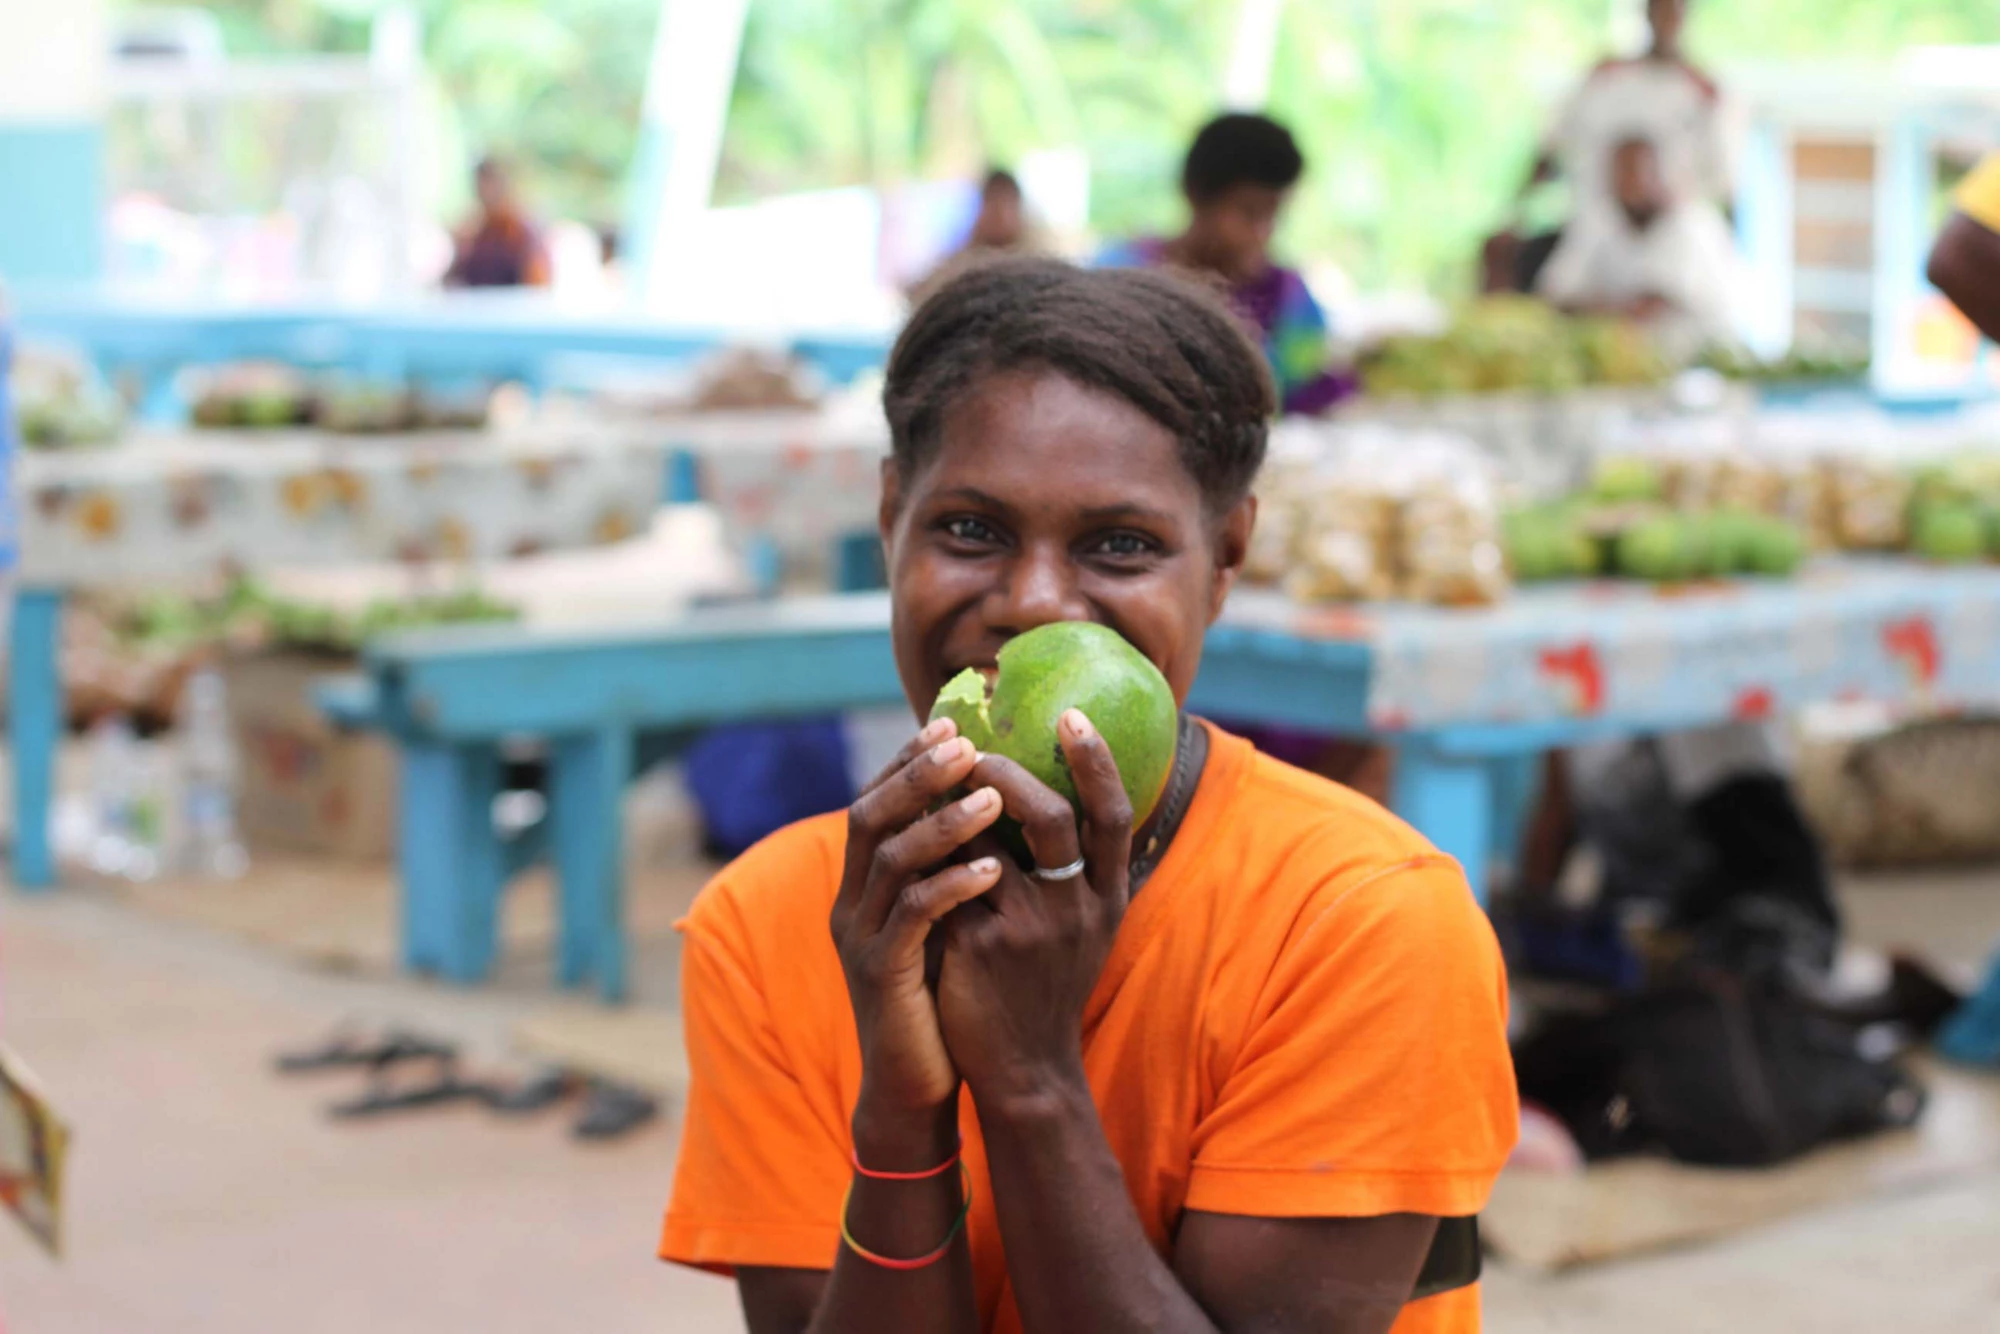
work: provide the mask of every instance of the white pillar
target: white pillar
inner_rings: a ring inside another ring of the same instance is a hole
[[[656,256],[676,254],[670,240],[678,224],[708,208],[739,58],[749,0],[662,0],[634,162],[629,171],[624,243],[632,290],[644,292],[654,285]]]
[[[93,279],[101,267],[104,220],[103,121],[109,55],[105,0],[0,0],[0,281],[23,284]]]
[[[1262,111],[1268,100],[1272,71],[1277,50],[1284,0],[1240,0],[1225,77],[1222,104],[1233,111]]]

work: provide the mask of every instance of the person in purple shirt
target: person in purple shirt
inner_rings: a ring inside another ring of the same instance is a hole
[[[1100,265],[1135,267],[1167,266],[1202,274],[1219,282],[1236,310],[1257,331],[1272,371],[1284,413],[1319,413],[1355,391],[1355,380],[1330,368],[1327,318],[1298,271],[1271,262],[1270,247],[1278,217],[1304,170],[1304,158],[1287,128],[1265,116],[1230,112],[1213,119],[1198,132],[1185,158],[1180,187],[1189,207],[1189,221],[1178,235],[1168,238],[1141,238],[1115,246],[1099,257]]]
[[[551,279],[550,259],[540,233],[524,211],[505,163],[491,156],[478,162],[474,175],[478,213],[454,238],[454,259],[443,280],[446,287],[490,287],[547,286]]]

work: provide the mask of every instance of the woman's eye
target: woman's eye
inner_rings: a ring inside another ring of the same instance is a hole
[[[1095,548],[1098,553],[1119,558],[1130,558],[1149,554],[1157,549],[1154,542],[1139,534],[1128,532],[1119,532],[1106,535],[1097,542]]]
[[[942,526],[944,532],[955,540],[970,544],[987,544],[998,540],[998,535],[991,526],[976,518],[962,516],[946,520]]]

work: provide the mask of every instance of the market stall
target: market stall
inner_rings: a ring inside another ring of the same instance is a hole
[[[16,882],[32,889],[52,884],[54,869],[47,831],[54,758],[63,716],[57,661],[62,602],[69,589],[197,578],[293,565],[385,561],[461,563],[620,540],[643,530],[658,500],[666,465],[661,448],[599,436],[512,439],[480,433],[435,434],[385,441],[299,432],[233,436],[217,433],[137,438],[105,449],[26,453],[16,469],[26,559],[16,588],[11,641],[9,719],[13,742]]]

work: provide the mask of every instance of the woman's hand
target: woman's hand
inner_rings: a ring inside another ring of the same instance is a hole
[[[1000,860],[988,856],[958,865],[942,865],[966,843],[989,828],[1002,811],[1000,795],[977,783],[971,794],[926,815],[939,799],[968,779],[977,753],[947,719],[928,725],[850,807],[844,875],[830,921],[846,978],[862,1050],[863,1082],[855,1114],[858,1148],[866,1125],[881,1129],[883,1140],[901,1141],[900,1128],[922,1125],[955,1102],[960,1080],[941,1036],[936,1003],[926,979],[926,942],[933,924],[953,908],[988,891],[1000,876]],[[877,1161],[884,1170],[894,1170],[894,1163]]]
[[[1070,804],[1009,759],[985,755],[971,771],[970,783],[997,789],[1007,812],[1020,822],[1037,866],[1053,870],[1084,860],[1083,870],[1056,881],[1030,876],[1001,856],[997,884],[984,899],[945,920],[946,948],[937,989],[945,1048],[984,1108],[1016,1096],[1034,1096],[1061,1082],[1081,1080],[1081,1020],[1127,906],[1132,810],[1108,746],[1079,710],[1066,711],[1057,730],[1084,811],[1081,830]],[[998,854],[990,837],[973,845],[989,857]]]

